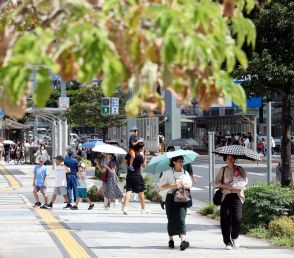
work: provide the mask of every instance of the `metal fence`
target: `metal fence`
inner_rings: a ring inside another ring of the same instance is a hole
[[[157,117],[152,117],[148,118],[137,118],[136,121],[136,126],[138,127],[139,131],[138,137],[144,139],[146,149],[150,151],[158,151],[159,145],[158,141],[159,129],[159,118]],[[108,129],[108,137],[112,140],[120,141],[122,139],[124,140],[128,138],[129,132],[127,132],[127,125],[120,127],[113,127]]]

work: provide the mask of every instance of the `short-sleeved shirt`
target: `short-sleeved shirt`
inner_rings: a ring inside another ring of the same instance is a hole
[[[130,176],[137,175],[141,175],[141,166],[144,162],[144,159],[142,155],[138,153],[135,153],[135,158],[133,162],[133,165],[134,171],[130,171],[128,168],[128,171],[127,175],[132,175]],[[131,157],[130,153],[129,155],[128,153],[125,158],[125,160],[130,161]]]
[[[49,176],[49,173],[47,167],[45,165],[39,166],[41,165],[36,165],[34,169],[34,174],[36,177],[35,182],[35,186],[43,186],[44,184],[45,179],[48,174]]]
[[[229,168],[226,166],[221,168],[220,167],[219,173],[216,175],[214,183],[217,185],[222,183],[222,177],[224,171],[224,178],[223,183],[226,184],[232,184],[233,182],[233,173],[234,169]],[[235,190],[223,189],[222,188],[223,198],[222,196],[222,201],[223,201],[226,195],[230,193],[237,193],[242,203],[245,201],[244,190],[244,189]],[[244,167],[239,166],[238,167],[240,170],[240,175],[248,182],[246,173],[245,172],[243,168]]]
[[[86,172],[81,172],[79,175],[78,184],[78,188],[87,188],[86,177]]]
[[[58,165],[57,167],[56,165],[55,174],[56,172],[55,179],[55,187],[67,186],[67,184],[66,175],[67,171],[64,166]]]
[[[172,184],[176,182],[187,185],[190,189],[192,186],[192,181],[190,176],[188,172],[184,170],[183,170],[180,172],[176,172],[171,169],[172,170],[164,171],[163,173],[161,179],[160,177],[159,186],[161,187],[166,184]],[[170,189],[161,189],[159,194],[161,195],[163,201],[165,201],[168,193],[172,193],[174,189],[168,188]]]
[[[135,147],[131,144],[138,141],[138,137],[135,135],[130,135],[129,142],[129,148],[132,149]]]
[[[67,174],[76,175],[78,171],[78,167],[79,163],[77,159],[71,157],[67,157],[64,161],[65,166],[69,167],[71,171],[70,173]]]

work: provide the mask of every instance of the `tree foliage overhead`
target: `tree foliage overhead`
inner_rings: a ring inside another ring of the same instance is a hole
[[[240,69],[236,69],[236,76],[243,76],[246,78],[251,78],[250,83],[247,83],[246,90],[250,94],[256,94],[269,97],[274,94],[281,94],[294,92],[294,18],[294,2],[287,0],[277,0],[270,2],[264,0],[260,0],[260,5],[253,10],[250,16],[256,27],[257,35],[255,51],[248,49],[247,54],[249,58],[249,63],[248,68],[245,72]]]
[[[16,105],[22,109],[25,105],[25,95],[28,87],[27,82],[34,64],[38,64],[38,87],[35,92],[35,100],[38,105],[44,105],[50,93],[47,67],[61,74],[64,81],[75,79],[83,82],[89,81],[94,77],[103,79],[103,93],[110,96],[119,85],[124,92],[131,92],[134,96],[128,101],[126,109],[129,115],[135,116],[145,108],[150,113],[156,109],[163,112],[164,108],[163,98],[156,91],[158,84],[173,93],[179,103],[186,104],[196,97],[200,108],[207,109],[215,102],[222,102],[225,96],[232,96],[233,101],[245,109],[245,95],[241,87],[236,87],[230,74],[238,62],[247,69],[247,58],[241,47],[245,44],[254,48],[255,38],[255,26],[249,19],[244,17],[243,12],[249,12],[255,4],[255,0],[225,0],[221,1],[205,0],[111,0],[104,1],[91,0],[22,0],[13,8],[3,5],[0,17],[0,77],[3,87],[2,105],[7,112],[19,118],[22,113],[14,112],[9,107]]]

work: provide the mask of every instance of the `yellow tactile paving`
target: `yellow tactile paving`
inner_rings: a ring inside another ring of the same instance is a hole
[[[60,222],[47,210],[39,209],[35,209],[36,212],[47,225],[48,229],[44,231],[49,231],[53,233],[64,248],[70,257],[75,258],[89,258],[91,257],[86,251],[71,234],[71,230],[64,228]],[[21,186],[14,176],[4,167],[0,165],[0,174],[4,176],[10,186],[8,187],[1,187],[0,189],[1,191],[14,190],[20,188]],[[11,209],[14,205],[7,205],[5,204],[0,206],[2,209],[9,208]],[[27,205],[21,205],[21,207],[27,207]],[[20,207],[18,204],[18,208]]]
[[[6,168],[1,165],[0,166],[0,174],[2,174],[10,185],[10,187],[5,188],[1,188],[1,190],[14,190],[20,188],[21,186],[20,184],[12,174],[11,176],[11,174]]]
[[[47,210],[39,209],[35,209],[36,212],[47,225],[50,231],[52,231],[57,238],[63,246],[69,255],[70,257],[77,258],[86,258],[91,257],[77,241],[70,233],[70,231],[64,228],[54,216]]]

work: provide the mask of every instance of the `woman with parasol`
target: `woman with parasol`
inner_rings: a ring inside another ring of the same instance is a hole
[[[219,188],[222,189],[222,195],[220,211],[221,223],[221,229],[223,237],[224,242],[227,250],[231,250],[232,247],[239,248],[238,237],[240,233],[240,229],[242,216],[242,205],[245,201],[244,190],[248,182],[246,174],[243,168],[235,165],[236,156],[228,154],[229,155],[223,155],[224,159],[227,165],[221,168],[215,179],[215,188]]]

